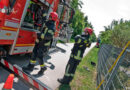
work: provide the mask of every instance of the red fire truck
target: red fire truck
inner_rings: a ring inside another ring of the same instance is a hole
[[[47,12],[47,19],[48,17],[50,12],[55,11],[59,14],[59,20],[57,20],[56,27],[55,38],[59,36],[58,35],[61,28],[62,30],[62,24],[60,24],[60,21],[65,22],[63,21],[68,21],[64,18],[68,18],[68,14],[69,16],[68,22],[69,20],[70,22],[69,18],[70,19],[72,15],[70,13],[71,11],[68,4],[66,4],[70,2],[70,0],[66,0],[66,2],[61,0],[0,0],[0,55],[4,54],[5,51],[10,55],[20,54],[31,53],[35,44],[35,41],[37,36],[37,32],[39,32],[39,30],[34,28],[34,23],[35,13],[32,13],[30,9],[33,3],[34,7],[31,8],[36,8],[35,5],[45,8]]]

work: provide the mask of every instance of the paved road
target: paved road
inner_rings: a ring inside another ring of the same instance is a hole
[[[11,90],[34,90],[31,88],[23,82],[22,83],[21,79],[20,79],[16,77],[14,78],[13,89]],[[2,90],[4,84],[7,78],[10,73],[10,72],[7,71],[1,67],[0,68],[0,90]]]
[[[54,90],[60,85],[57,81],[58,78],[62,78],[64,74],[66,65],[69,59],[70,54],[71,52],[71,48],[72,50],[73,45],[72,43],[69,43],[65,44],[60,44],[56,45],[60,48],[53,50],[51,50],[49,54],[50,55],[43,59],[47,62],[45,63],[48,67],[46,72],[45,70],[45,74],[42,76],[37,76],[37,74],[39,70],[40,67],[39,67],[38,63],[37,63],[33,72],[30,73],[33,75],[39,80]],[[9,62],[10,62],[14,64],[16,64],[22,67],[25,66],[29,63],[29,56],[12,56],[14,57],[10,57]],[[31,90],[30,88],[25,85],[24,87],[24,83],[20,81],[19,80],[19,84],[14,84],[14,88],[15,86],[14,90]],[[84,56],[89,52],[92,47],[94,47],[95,43],[93,43],[90,48],[87,48],[84,54]],[[7,71],[3,71],[3,72],[0,70],[0,75],[1,77],[1,73],[6,72]],[[0,85],[2,85],[2,83],[0,80]],[[7,73],[5,73],[6,75],[7,76],[8,76]],[[22,88],[17,88],[17,87],[21,87]]]

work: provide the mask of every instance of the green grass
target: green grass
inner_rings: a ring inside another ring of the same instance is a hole
[[[74,39],[71,38],[70,41],[70,43],[74,43],[75,42]]]
[[[58,40],[57,43],[67,43],[61,40]]]
[[[82,61],[77,68],[76,73],[73,80],[70,85],[71,89],[72,90],[95,90],[96,88],[96,72],[97,74],[96,70],[96,66],[92,66],[91,63],[91,61],[95,62],[97,66],[98,52],[98,48],[93,48],[83,59]],[[90,70],[91,71],[87,71],[84,67],[88,67]]]

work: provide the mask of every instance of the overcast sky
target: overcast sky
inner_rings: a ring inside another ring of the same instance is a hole
[[[97,36],[101,30],[102,32],[104,29],[103,25],[104,26],[107,26],[111,24],[109,23],[111,23],[113,19],[118,20],[122,18],[125,20],[130,20],[130,0],[81,0],[84,4],[82,10],[82,12],[86,13],[84,14],[88,16],[89,22],[91,22],[94,27],[94,29]]]

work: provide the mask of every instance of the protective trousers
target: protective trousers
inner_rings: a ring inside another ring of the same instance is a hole
[[[72,80],[74,76],[76,69],[80,61],[73,59],[75,58],[70,58],[68,63],[66,67],[65,74],[63,78],[64,85],[65,84],[69,84]]]
[[[45,43],[36,43],[34,49],[33,48],[33,52],[30,62],[31,64],[35,64],[36,62],[36,58],[38,58],[39,63],[41,67],[41,68],[45,66],[44,64],[43,57],[45,57],[47,55],[49,46],[47,45],[46,47]]]

